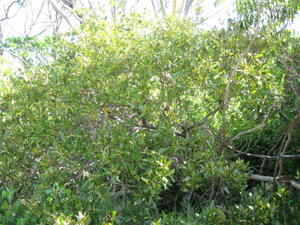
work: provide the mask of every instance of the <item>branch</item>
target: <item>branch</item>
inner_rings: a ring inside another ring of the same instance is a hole
[[[115,19],[116,19],[116,6],[114,1],[112,0],[110,0],[109,3],[110,8],[111,10],[112,18]]]
[[[268,119],[270,115],[270,113],[275,106],[274,104],[272,105],[268,108],[268,112],[267,113],[264,117],[263,121],[258,125],[255,127],[245,131],[239,133],[232,138],[231,138],[229,142],[231,143],[235,140],[239,138],[240,138],[240,136],[251,133],[259,129],[264,127],[266,122]]]
[[[274,177],[270,176],[264,176],[255,174],[251,174],[250,177],[250,179],[258,181],[270,182],[274,182]],[[297,182],[293,180],[284,180],[279,177],[277,177],[276,176],[275,181],[279,181],[280,183],[280,181],[285,184],[289,184],[295,188],[299,190],[300,190],[300,183]]]
[[[157,13],[154,2],[152,1],[154,0],[151,0],[151,3],[156,17],[158,17]]]
[[[258,181],[273,182],[274,182],[274,177],[268,176],[259,175],[255,174],[251,174],[250,177],[250,179]]]
[[[288,83],[290,86],[290,87],[294,93],[296,97],[297,103],[300,104],[300,96],[299,91],[295,86],[293,82],[293,79],[286,74]],[[286,61],[280,60],[278,61],[281,62],[284,66],[286,69],[287,70],[293,74],[294,76],[294,80],[297,77],[299,77],[299,74],[294,70],[296,69],[291,68],[288,66]],[[292,59],[290,59],[287,55],[286,57],[287,52],[286,54],[285,50],[281,49],[282,52],[284,56],[284,59],[287,59],[290,63],[294,63]]]
[[[288,147],[292,139],[292,134],[297,120],[300,119],[300,112],[299,112],[290,123],[290,124],[287,131],[287,139],[283,148],[281,152],[280,151],[280,155],[284,155],[287,150]],[[283,162],[282,158],[281,158],[278,163],[279,168],[278,170],[278,174],[276,175],[280,176],[282,174],[283,170]]]
[[[63,18],[64,18],[71,28],[73,28],[72,24],[71,23],[67,17],[68,16],[64,15],[64,13],[60,10],[58,8],[55,3],[51,0],[48,0],[48,1],[52,6],[54,8],[56,12],[57,13]]]
[[[90,1],[91,0],[88,0],[89,5],[90,9],[92,12],[95,17],[97,14],[95,9]]]
[[[64,4],[71,8],[72,10],[74,6],[74,5],[72,1],[73,0],[61,0],[63,3]]]
[[[10,3],[10,4],[5,11],[5,15],[4,17],[0,19],[0,23],[1,22],[5,20],[7,20],[13,17],[14,16],[9,16],[9,12],[11,8],[14,4],[16,4],[20,3],[20,0],[16,0]],[[21,3],[21,4],[19,8],[20,9],[23,5],[25,1],[25,0]],[[14,17],[16,15],[15,13]]]
[[[209,117],[215,115],[223,106],[222,102],[217,108],[206,115],[202,118],[202,120],[197,123],[194,124],[187,128],[186,129],[187,132],[195,128],[196,127],[204,125],[204,124]]]
[[[267,156],[268,156],[276,149],[279,144],[280,144],[281,147],[281,144],[279,143],[282,143],[285,138],[286,135],[284,133],[283,136],[282,134],[276,143],[275,143],[271,149],[267,152]],[[265,165],[267,159],[266,158],[264,159],[263,160],[260,167],[260,174],[262,174],[262,171]]]
[[[225,110],[228,108],[230,100],[230,87],[234,77],[236,74],[244,57],[249,51],[253,44],[256,38],[256,37],[260,30],[259,27],[259,22],[261,17],[260,14],[260,10],[258,10],[257,23],[255,29],[254,34],[253,34],[249,44],[245,50],[243,51],[238,60],[233,70],[230,74],[228,78],[228,81],[225,90],[224,104],[224,108]],[[256,0],[258,6],[259,8],[259,2],[260,1]]]
[[[3,47],[3,46],[0,46],[1,51],[5,51],[11,55],[12,56],[16,58],[25,64],[29,66],[31,66],[33,65],[29,62],[25,60],[18,55],[12,51],[8,49]],[[0,44],[2,45],[2,43]]]
[[[177,11],[179,16],[181,16],[183,11],[185,7],[185,5],[187,2],[187,0],[181,0],[181,2],[179,6],[179,9]]]
[[[185,0],[186,2],[186,4],[184,10],[184,16],[186,17],[187,16],[190,9],[192,5],[194,0]]]
[[[166,12],[164,4],[164,0],[159,0],[159,4],[160,2],[161,10],[164,18],[166,16]]]
[[[244,55],[246,55],[252,46],[254,42],[256,36],[259,30],[257,28],[257,30],[253,36],[253,37],[248,46],[242,53],[237,62],[236,65],[230,75],[229,75],[227,84],[225,90],[224,107],[226,109],[227,109],[230,101],[230,87],[233,80],[239,68],[243,58],[244,58]],[[259,27],[258,25],[257,27]]]
[[[291,159],[300,158],[300,154],[292,155],[284,155],[272,156],[260,154],[254,154],[241,151],[236,149],[232,146],[227,144],[226,146],[231,150],[232,150],[240,154],[240,155],[244,155],[250,157],[260,158],[265,159]]]
[[[36,19],[33,19],[33,15],[32,16],[32,21],[30,25],[29,32],[31,32],[34,25],[36,25],[37,22],[39,17],[40,17],[41,14],[43,9],[46,2],[46,0],[44,0],[42,3],[40,8],[35,18]],[[45,29],[44,29],[38,33],[39,34],[34,36],[37,36],[43,33],[49,29],[47,28]],[[32,10],[32,7],[31,8]],[[33,14],[33,11],[32,13]]]

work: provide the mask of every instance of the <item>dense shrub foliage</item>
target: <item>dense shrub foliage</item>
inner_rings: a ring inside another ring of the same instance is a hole
[[[251,33],[237,31],[234,25],[228,29],[202,31],[195,25],[170,19],[154,25],[138,18],[129,18],[111,24],[106,21],[89,20],[80,31],[51,38],[41,42],[31,39],[25,43],[15,38],[7,45],[21,52],[29,63],[22,73],[6,73],[5,87],[1,85],[0,112],[0,224],[7,224],[296,224],[299,219],[299,193],[279,182],[271,186],[249,181],[250,174],[261,169],[261,174],[273,176],[274,168],[282,165],[275,159],[267,160],[260,169],[262,160],[238,154],[235,150],[256,154],[279,155],[280,137],[285,133],[297,112],[297,93],[292,90],[289,81],[298,91],[299,81],[299,39],[286,31],[274,36],[265,32],[254,37]],[[299,173],[299,159],[284,160],[282,175],[295,179]],[[296,154],[299,147],[299,122],[295,121],[291,134],[293,138],[284,154]],[[259,129],[243,133],[259,125]]]

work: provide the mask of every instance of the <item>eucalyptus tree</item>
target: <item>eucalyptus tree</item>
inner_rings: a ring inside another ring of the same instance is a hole
[[[239,16],[239,20],[241,21],[241,26],[245,28],[249,28],[259,21],[257,21],[257,16],[260,12],[261,16],[262,14],[260,23],[268,29],[272,29],[278,32],[284,29],[287,25],[293,21],[299,12],[300,8],[300,2],[297,0],[264,0],[260,1],[250,0],[236,0],[236,10]]]

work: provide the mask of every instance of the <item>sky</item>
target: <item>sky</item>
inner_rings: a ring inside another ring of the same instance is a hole
[[[49,11],[51,11],[51,7],[48,6],[47,1],[43,0],[31,0],[27,5],[27,6],[17,11],[18,7],[14,6],[11,11],[11,15],[17,14],[12,19],[7,20],[2,23],[2,28],[4,31],[4,38],[15,36],[33,36],[41,34],[39,33],[47,34],[51,34],[52,31],[51,24],[49,21]],[[220,26],[222,22],[229,18],[229,14],[233,11],[233,0],[226,0],[217,7],[215,7],[213,1],[209,0],[205,0],[202,5],[203,5],[203,9],[202,16],[207,19],[203,25],[202,24],[203,28],[208,28],[214,26]],[[139,10],[148,7],[153,7],[150,5],[151,0],[140,0],[138,4],[135,6],[136,0],[128,0],[131,5],[129,8],[133,5]],[[2,18],[4,14],[1,5],[8,5],[12,0],[0,0],[0,18]],[[76,27],[76,20],[72,20],[72,21]],[[40,10],[43,3],[44,5],[43,10]],[[62,26],[66,26],[66,22],[63,22]],[[53,11],[51,16],[54,17]]]
[[[53,19],[55,15],[53,8],[48,4],[48,0],[31,0],[27,2],[27,6],[18,11],[17,12],[18,7],[16,6],[12,8],[12,15],[17,14],[9,20],[4,21],[2,24],[4,39],[8,37],[17,36],[27,36],[50,35],[54,32],[49,19],[49,15]],[[226,22],[229,17],[234,15],[234,0],[226,0],[216,7],[214,5],[214,1],[210,0],[204,0],[202,4],[203,10],[201,16],[207,19],[200,27],[204,29],[208,29],[214,26],[220,27]],[[136,4],[137,0],[128,0],[129,8],[134,7],[140,11],[147,7],[151,7],[151,0],[139,0],[138,4]],[[300,32],[300,20],[299,15],[295,21],[289,28]],[[9,4],[13,0],[0,0],[0,18],[2,18],[4,14],[3,8],[1,6]],[[69,28],[64,20],[62,23],[62,32]],[[74,26],[78,25],[78,21],[75,19],[70,19]],[[91,4],[92,3],[98,0],[90,0]],[[88,0],[84,1],[88,3]]]

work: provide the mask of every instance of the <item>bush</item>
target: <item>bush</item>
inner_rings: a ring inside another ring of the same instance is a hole
[[[243,130],[256,126],[266,114],[270,106],[284,95],[283,72],[273,73],[273,69],[278,68],[275,59],[271,60],[278,49],[274,48],[272,54],[267,53],[265,46],[272,45],[271,40],[260,40],[266,44],[257,45],[245,57],[232,85],[231,103],[228,109],[221,107],[227,83],[227,75],[232,72],[231,62],[238,60],[241,52],[250,42],[246,35],[220,30],[203,32],[190,22],[180,22],[171,19],[154,26],[138,18],[128,18],[110,25],[107,21],[92,20],[83,25],[81,31],[59,36],[34,45],[34,52],[37,47],[44,56],[38,64],[26,69],[21,76],[11,76],[11,88],[1,96],[0,105],[1,122],[0,127],[1,143],[0,182],[4,185],[1,201],[3,214],[0,221],[5,224],[192,224],[230,224],[230,220],[247,224],[268,224],[278,211],[279,203],[263,197],[261,191],[253,191],[252,195],[240,194],[246,191],[250,164],[240,159],[226,148],[225,142]],[[192,217],[181,213],[185,200],[195,211]],[[277,128],[278,118],[272,111],[267,125]],[[233,143],[238,146],[243,144],[243,139]],[[162,213],[163,208],[174,211]],[[259,137],[255,132],[252,139]],[[176,207],[180,212],[173,214]],[[13,199],[6,193],[13,193]]]

